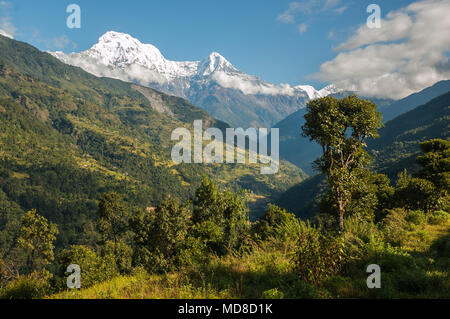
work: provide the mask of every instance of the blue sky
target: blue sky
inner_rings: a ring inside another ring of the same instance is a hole
[[[80,0],[71,1],[53,0],[32,1],[28,0],[1,0],[0,5],[0,18],[14,27],[14,38],[30,43],[42,50],[82,51],[92,46],[103,33],[112,30],[128,33],[145,43],[150,43],[158,47],[167,58],[177,60],[201,60],[213,51],[219,52],[238,68],[249,74],[257,75],[272,83],[311,84],[320,87],[328,81],[323,79],[311,78],[311,74],[316,73],[324,62],[333,60],[338,54],[334,48],[347,40],[367,19],[369,15],[365,10],[370,3],[377,3],[381,8],[382,18],[391,10],[402,8],[413,2],[404,0],[310,0],[284,1],[229,0],[225,1],[205,0],[180,1],[170,0],[159,1],[130,0],[126,1]],[[66,24],[67,15],[66,8],[71,3],[77,3],[82,9],[82,29],[67,29]]]

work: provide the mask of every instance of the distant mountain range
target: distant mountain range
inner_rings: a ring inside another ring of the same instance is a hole
[[[430,87],[424,89],[419,92],[410,95],[389,105],[381,106],[380,109],[383,115],[383,121],[386,122],[391,120],[397,116],[413,109],[420,105],[427,103],[428,101],[449,91],[450,91],[450,80],[444,80],[437,83]]]
[[[415,158],[420,151],[419,146],[419,142],[433,138],[450,139],[450,87],[445,93],[434,98],[426,103],[398,116],[392,120],[387,122],[384,127],[380,129],[380,137],[369,141],[368,148],[373,159],[373,165],[376,170],[386,174],[391,178],[395,178],[399,171],[406,167],[410,170],[414,170],[415,162]],[[434,89],[439,86],[450,83],[450,81],[443,81],[432,87]],[[431,88],[424,90],[429,94]],[[414,96],[420,99],[421,95],[417,94]]]
[[[236,68],[219,53],[214,52],[201,61],[173,61],[166,59],[156,47],[150,44],[144,44],[127,34],[110,31],[101,36],[96,44],[88,50],[78,53],[65,54],[61,52],[51,52],[55,57],[68,64],[80,67],[86,71],[98,76],[110,77],[136,83],[156,89],[163,92],[185,98],[192,103],[205,109],[213,116],[228,123],[234,127],[270,127],[304,106],[311,99],[328,95],[338,91],[332,84],[320,90],[308,85],[291,86],[287,84],[276,85],[266,82],[258,77],[246,74]]]
[[[315,143],[309,141],[309,139],[301,136],[301,128],[304,123],[304,115],[307,110],[303,108],[295,112],[275,125],[280,131],[280,153],[281,157],[300,167],[309,174],[313,174],[311,163],[320,156],[321,148]],[[378,107],[383,116],[383,121],[386,122],[401,114],[409,111],[421,105],[426,103],[432,99],[450,91],[450,80],[445,81],[441,81],[428,88],[397,101],[386,99],[363,98],[372,100]],[[355,92],[341,92],[330,95],[340,98]]]

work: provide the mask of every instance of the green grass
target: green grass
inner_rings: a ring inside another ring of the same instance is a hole
[[[292,261],[295,245],[293,241],[270,240],[253,246],[248,252],[241,255],[228,255],[224,257],[212,257],[206,265],[189,267],[179,272],[166,275],[148,274],[141,270],[134,275],[118,277],[110,281],[101,283],[86,289],[66,291],[47,297],[54,299],[101,299],[105,298],[122,299],[174,299],[219,298],[228,299],[273,297],[294,298],[450,298],[449,267],[449,254],[441,249],[447,249],[450,241],[450,221],[442,225],[425,225],[409,232],[405,243],[401,248],[402,253],[397,255],[388,251],[383,253],[382,282],[382,289],[367,289],[366,282],[365,262],[358,264],[351,274],[347,271],[338,276],[328,277],[316,286],[301,281],[295,273]]]

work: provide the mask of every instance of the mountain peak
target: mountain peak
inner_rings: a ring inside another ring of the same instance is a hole
[[[110,66],[126,67],[132,64],[135,64],[151,68],[153,64],[161,64],[165,62],[165,58],[161,53],[158,48],[150,44],[143,44],[137,39],[128,34],[114,31],[108,31],[100,37],[97,43],[85,53],[91,57],[95,57],[100,60],[103,64]]]
[[[113,38],[133,38],[128,34],[115,31],[108,31],[102,35],[99,39],[99,41],[105,40]]]
[[[126,47],[135,46],[142,46],[143,44],[137,39],[128,34],[114,31],[108,31],[99,38],[97,44],[118,44]]]
[[[237,70],[227,59],[217,52],[212,52],[207,58],[200,62],[198,69],[198,74],[205,76],[213,73],[218,71],[229,72],[236,72]]]

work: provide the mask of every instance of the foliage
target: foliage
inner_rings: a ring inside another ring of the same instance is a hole
[[[63,250],[58,256],[59,273],[58,274],[61,279],[60,286],[62,287],[66,287],[66,279],[68,275],[66,272],[68,266],[74,264],[80,266],[81,272],[81,286],[84,288],[90,287],[97,283],[110,279],[119,274],[118,271],[114,257],[114,256],[106,254],[102,256],[97,255],[95,251],[90,248],[85,246],[78,245],[76,246],[72,246]]]
[[[37,214],[35,209],[26,213],[22,218],[21,225],[19,231],[19,236],[17,240],[18,246],[24,249],[27,253],[27,261],[28,271],[33,272],[33,271],[42,269],[42,267],[47,265],[54,260],[54,255],[53,251],[54,247],[54,241],[58,232],[57,226],[52,223],[48,223],[47,219]]]
[[[196,192],[196,196],[193,205],[193,212],[192,216],[194,236],[201,239],[213,252],[220,254],[224,254],[228,251],[239,249],[246,239],[249,230],[248,213],[245,193],[235,193],[227,189],[223,191],[219,191],[217,184],[208,178],[204,177],[202,182]]]
[[[299,238],[298,247],[294,260],[296,271],[302,280],[315,284],[319,284],[324,279],[329,276],[336,275],[340,270],[346,258],[344,249],[345,245],[343,236],[335,236],[331,234],[323,233],[318,229],[305,224]]]
[[[283,299],[284,297],[284,293],[280,291],[276,288],[268,290],[267,290],[262,293],[261,299]]]
[[[331,191],[331,197],[337,208],[340,231],[344,228],[343,219],[353,191],[357,183],[357,176],[355,172],[367,163],[367,154],[363,149],[366,139],[377,137],[377,130],[381,125],[381,114],[376,110],[376,106],[373,102],[360,99],[354,95],[339,100],[333,97],[326,97],[310,101],[307,106],[306,121],[302,128],[304,136],[308,136],[312,141],[316,141],[322,148],[323,152],[322,157],[315,161],[317,169],[326,174]]]
[[[439,139],[434,139],[420,143],[421,150],[424,154],[417,157],[417,161],[422,167],[421,172],[420,170],[417,175],[432,182],[436,188],[442,192],[442,196],[444,196],[449,192],[450,186],[450,141]]]
[[[173,270],[178,264],[178,254],[187,235],[189,210],[186,205],[182,205],[176,200],[168,196],[155,210],[143,212],[139,210],[131,219],[130,224],[135,236],[134,240],[135,244],[135,261],[137,265],[141,265],[152,271],[161,272]]]
[[[354,171],[356,179],[353,190],[351,194],[351,198],[348,203],[346,210],[347,216],[357,216],[362,219],[373,220],[382,218],[383,210],[392,207],[392,198],[395,191],[386,175],[380,174],[374,174],[367,170],[363,169],[359,169]],[[322,199],[320,206],[320,213],[325,214],[334,215],[337,208],[331,192],[328,192]]]
[[[47,270],[43,270],[38,272],[36,271],[28,275],[20,275],[16,280],[12,282],[2,291],[0,289],[0,299],[39,299],[51,293],[52,289],[49,281],[53,277]]]
[[[290,224],[298,224],[298,221],[294,214],[290,213],[283,209],[275,205],[269,204],[269,207],[266,213],[262,217],[262,218],[253,225],[255,236],[258,239],[264,240],[270,237],[284,237],[290,233],[281,231],[289,227]]]
[[[115,243],[111,241],[107,241],[105,245],[101,248],[101,252],[100,254],[102,258],[108,260],[112,258],[116,265],[118,273],[123,274],[129,274],[132,269],[132,261],[133,249],[122,241],[119,241]]]
[[[123,235],[127,228],[127,215],[124,204],[120,196],[114,192],[109,193],[100,195],[99,200],[99,206],[98,213],[99,217],[98,222],[98,228],[104,242],[111,240],[116,243],[123,238]]]
[[[394,199],[396,207],[404,207],[413,210],[420,210],[427,211],[436,207],[437,202],[436,189],[432,182],[425,179],[415,178],[409,175],[405,172],[399,174],[395,191]]]
[[[428,222],[431,224],[435,225],[444,224],[449,220],[450,220],[450,214],[447,213],[447,212],[440,210],[439,211],[435,211],[431,213],[428,217]]]
[[[427,222],[427,218],[423,211],[416,210],[418,211],[411,211],[406,215],[405,219],[406,221],[418,226],[423,225]]]

